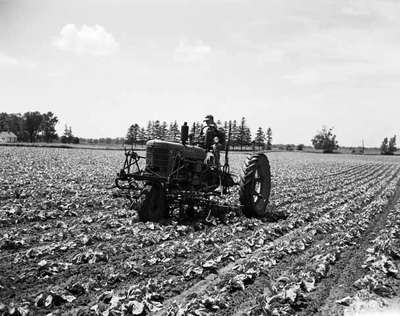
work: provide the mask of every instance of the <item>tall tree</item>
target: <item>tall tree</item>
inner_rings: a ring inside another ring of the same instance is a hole
[[[153,139],[155,135],[154,134],[153,123],[152,121],[148,121],[147,127],[146,130],[146,139],[148,140]]]
[[[389,146],[389,152],[394,153],[397,151],[396,142],[396,135],[395,135],[391,138],[390,137],[388,148]]]
[[[243,118],[242,116],[241,121],[239,128],[239,136],[240,150],[242,150],[244,144],[246,133],[246,120],[244,116]]]
[[[179,126],[177,122],[178,121],[174,121],[174,122],[170,124],[169,131],[169,138],[171,141],[178,142],[180,141],[180,133]]]
[[[64,137],[65,136],[69,139],[73,137],[72,130],[71,126],[67,127],[69,126],[65,125],[64,133]]]
[[[138,143],[143,145],[144,143],[145,145],[146,139],[146,131],[144,127],[141,127],[139,130],[137,139]]]
[[[136,146],[138,140],[138,136],[140,128],[138,124],[136,123],[134,124],[133,124],[129,127],[126,138],[126,142],[131,145],[133,145],[134,144]]]
[[[271,150],[272,148],[272,130],[269,126],[267,129],[266,136],[266,148],[267,150]]]
[[[4,112],[0,113],[0,132],[5,131],[10,131],[9,120],[9,114]]]
[[[380,148],[381,150],[381,154],[386,155],[392,155],[397,151],[396,144],[396,135],[393,136],[393,137],[389,139],[386,136],[384,139],[382,143]]]
[[[255,138],[255,143],[260,149],[265,147],[265,141],[266,137],[264,132],[261,126],[257,130]]]
[[[160,139],[165,140],[168,138],[168,125],[166,121],[163,121],[160,126]]]
[[[233,120],[232,124],[231,133],[231,144],[233,148],[233,150],[236,146],[240,146],[240,131],[236,120]]]
[[[154,136],[154,138],[158,139],[162,139],[161,130],[161,125],[159,120],[155,120],[157,121],[154,121],[153,125],[153,129],[152,133]]]
[[[385,137],[382,143],[380,148],[381,152],[381,154],[388,154],[389,151],[388,150],[389,146],[388,148],[388,139],[389,138]]]
[[[42,120],[40,128],[41,131],[45,142],[50,142],[53,140],[58,138],[58,136],[55,129],[55,126],[58,122],[58,118],[51,112],[47,112],[42,115]]]
[[[64,133],[60,140],[61,140],[62,143],[79,143],[79,139],[78,137],[74,137],[71,126],[69,126],[65,125],[64,132]],[[99,142],[102,142],[100,138]],[[102,141],[105,142],[105,140]]]
[[[24,125],[24,129],[27,133],[30,142],[34,142],[37,140],[37,136],[40,130],[43,119],[43,117],[41,113],[37,111],[33,112],[28,112],[24,113],[23,118]]]

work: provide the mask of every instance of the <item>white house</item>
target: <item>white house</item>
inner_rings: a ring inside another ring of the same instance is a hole
[[[0,132],[0,143],[13,143],[17,142],[17,136],[12,132]]]

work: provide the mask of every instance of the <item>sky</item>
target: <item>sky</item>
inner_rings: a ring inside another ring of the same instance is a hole
[[[259,0],[125,0],[0,0],[0,112],[53,111],[59,119],[58,130],[61,135],[65,124],[72,127],[73,134],[82,137],[123,137],[131,123],[146,125],[149,120],[188,122],[199,121],[208,113],[223,121],[245,117],[254,134],[258,126],[272,128],[274,143],[310,144],[311,137],[323,126],[333,127],[341,146],[360,146],[363,140],[366,146],[379,146],[383,138],[400,133],[400,0]]]

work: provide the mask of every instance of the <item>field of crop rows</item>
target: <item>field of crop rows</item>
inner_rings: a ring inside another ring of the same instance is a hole
[[[208,315],[351,315],[364,308],[393,309],[400,294],[400,187],[400,160],[396,157],[331,155],[296,153],[270,153],[273,189],[269,209],[270,219],[248,219],[241,214],[235,189],[225,200],[233,207],[220,216],[213,216],[200,209],[192,222],[176,213],[166,225],[138,222],[136,211],[127,209],[127,203],[113,186],[113,180],[122,163],[123,153],[116,151],[2,147],[0,151],[0,315]],[[246,156],[242,154],[232,154],[231,169],[238,171]]]

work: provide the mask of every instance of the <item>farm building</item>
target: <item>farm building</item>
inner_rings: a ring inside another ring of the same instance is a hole
[[[17,142],[17,136],[12,132],[0,132],[0,143],[12,143]]]

